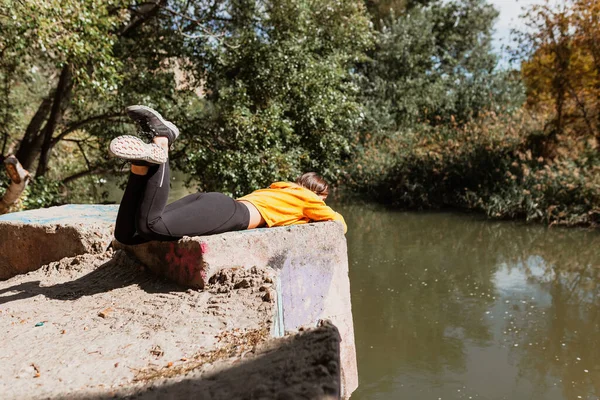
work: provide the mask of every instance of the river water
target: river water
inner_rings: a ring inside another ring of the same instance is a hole
[[[416,400],[459,399],[576,399],[599,399],[600,390],[600,232],[587,230],[548,228],[509,222],[492,222],[470,215],[446,213],[408,213],[374,207],[337,205],[337,209],[344,215],[349,225],[348,242],[353,309],[359,372],[359,387],[351,400],[400,399]]]
[[[600,232],[581,229],[549,228],[512,222],[491,222],[476,216],[452,213],[408,213],[373,206],[340,204],[333,207],[345,216],[349,227],[347,238],[360,386],[351,400],[403,399],[410,400],[492,399],[525,400],[599,399],[600,392]],[[182,184],[182,176],[176,175],[171,200],[190,192]],[[113,191],[108,198],[118,201],[121,193]]]

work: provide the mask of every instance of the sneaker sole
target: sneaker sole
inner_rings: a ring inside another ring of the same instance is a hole
[[[141,105],[134,105],[126,108],[128,116],[141,125],[154,132],[159,136],[165,136],[170,139],[169,135],[164,135],[156,131],[151,127],[157,123],[151,123],[151,118],[153,117],[157,119],[159,123],[163,125],[157,127],[158,129],[165,128],[173,134],[173,139],[169,140],[170,144],[176,140],[179,135],[179,129],[171,122],[164,119],[160,113],[149,107]]]
[[[134,161],[144,161],[155,164],[164,164],[168,159],[166,152],[159,146],[153,143],[149,144],[145,143],[139,138],[134,136],[124,135],[125,136],[120,136],[112,140],[109,147],[109,151],[113,156],[127,160]]]

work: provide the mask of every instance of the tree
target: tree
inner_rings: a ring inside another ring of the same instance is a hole
[[[362,118],[352,65],[362,57],[371,39],[371,27],[361,4],[320,0],[230,0],[198,1],[162,0],[143,2],[128,0],[44,0],[36,3],[8,0],[0,6],[0,29],[7,34],[0,39],[0,81],[4,83],[2,101],[2,154],[14,152],[26,171],[35,168],[34,183],[45,176],[70,182],[85,176],[113,170],[117,164],[106,159],[104,150],[109,139],[131,129],[121,110],[128,104],[144,103],[158,109],[187,133],[176,144],[172,157],[178,164],[201,180],[203,188],[239,194],[277,179],[289,179],[304,169],[318,169],[333,178],[342,159],[349,157],[351,138]],[[63,157],[55,157],[66,143],[82,155],[77,165],[65,167]],[[57,175],[52,167],[69,172]]]
[[[360,3],[323,0],[274,0],[266,2],[244,0],[223,3],[223,18],[216,17],[215,30],[220,31],[224,41],[203,41],[199,39],[188,42],[189,59],[198,78],[203,80],[206,92],[205,109],[193,123],[199,133],[188,142],[186,155],[175,161],[201,181],[204,189],[219,189],[238,195],[277,180],[294,178],[305,170],[316,170],[335,181],[342,161],[352,155],[352,140],[361,122],[361,108],[353,65],[364,57],[364,51],[370,45],[371,31],[366,13]]]
[[[596,143],[600,143],[600,51],[596,42],[600,37],[600,29],[598,25],[598,16],[600,5],[597,1],[576,0],[560,5],[552,6],[545,4],[531,7],[524,16],[528,25],[528,30],[520,33],[518,37],[523,49],[520,54],[525,57],[522,67],[522,72],[527,89],[528,106],[533,109],[548,110],[551,116],[545,130],[545,138],[546,154],[550,156],[561,135],[577,136],[596,139]]]
[[[493,22],[499,13],[483,0],[465,0],[450,2],[437,1],[426,7],[414,7],[399,16],[388,18],[378,35],[377,48],[370,53],[371,61],[363,66],[365,73],[364,87],[365,101],[369,106],[367,130],[372,133],[379,132],[393,132],[419,122],[433,123],[464,122],[484,111],[497,111],[520,104],[519,84],[511,84],[510,72],[496,71],[497,57],[492,51],[491,40]]]
[[[21,104],[16,104],[13,96],[15,89],[38,71],[51,82],[52,88],[45,93],[20,140],[16,153],[18,169],[30,169],[38,157],[36,176],[40,177],[46,174],[51,150],[57,141],[53,134],[63,125],[63,118],[70,104],[75,85],[96,85],[100,92],[109,88],[116,79],[115,61],[111,53],[115,35],[115,28],[125,20],[127,13],[118,11],[124,4],[119,1],[60,1],[26,2],[7,0],[0,5],[0,26],[3,32],[0,42],[0,76],[3,82],[2,112],[2,145],[1,154],[5,154],[12,139],[19,136],[16,115],[21,112]],[[107,67],[97,68],[98,63]],[[21,191],[25,185],[19,185]]]

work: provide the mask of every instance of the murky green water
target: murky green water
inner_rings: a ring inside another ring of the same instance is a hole
[[[552,229],[507,222],[491,222],[472,216],[443,213],[404,213],[363,206],[336,206],[344,215],[349,225],[348,240],[353,306],[360,384],[352,399],[434,399],[598,399],[600,394],[600,233],[576,229]]]

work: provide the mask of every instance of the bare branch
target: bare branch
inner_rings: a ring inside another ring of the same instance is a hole
[[[86,176],[90,175],[106,173],[110,171],[104,168],[98,167],[94,169],[90,169],[76,173],[62,180],[63,184],[66,184],[73,181]]]
[[[92,170],[91,165],[89,160],[81,143],[81,142],[78,141],[77,144],[78,147],[81,152],[84,159],[88,168],[88,170]]]
[[[160,0],[155,2],[148,2],[141,4],[139,10],[134,9],[133,11],[135,14],[131,21],[128,25],[123,28],[119,34],[121,36],[127,36],[130,32],[134,30],[138,27],[142,25],[156,15],[158,9],[166,3],[166,0]]]
[[[124,116],[124,113],[106,113],[104,114],[96,115],[77,122],[71,124],[63,131],[60,134],[53,138],[52,143],[52,147],[66,136],[74,131],[75,131],[92,122],[105,119],[109,120],[110,119]]]

